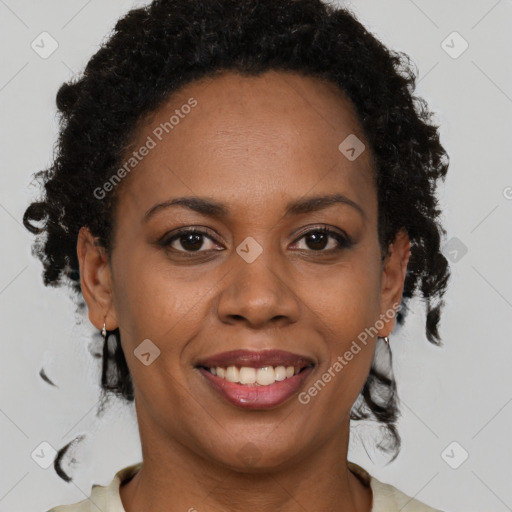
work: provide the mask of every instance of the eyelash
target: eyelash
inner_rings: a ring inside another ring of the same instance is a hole
[[[311,229],[302,233],[294,242],[294,244],[301,240],[308,235],[312,233],[320,233],[328,235],[335,239],[339,246],[328,250],[299,249],[299,250],[315,253],[331,254],[349,248],[353,245],[353,241],[348,237],[324,226]],[[206,231],[195,228],[189,228],[178,232],[171,237],[160,243],[164,248],[168,248],[174,241],[184,236],[193,234],[206,237],[215,242],[217,241]],[[215,250],[200,250],[196,251],[178,250],[173,251],[189,256],[194,256],[201,253],[207,253]]]

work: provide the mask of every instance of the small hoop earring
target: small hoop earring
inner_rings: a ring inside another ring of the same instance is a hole
[[[389,337],[387,336],[383,337],[379,337],[382,339],[383,339],[387,346],[389,347]]]
[[[106,343],[106,325],[104,321],[103,327],[101,331],[101,334],[103,338],[103,343]]]

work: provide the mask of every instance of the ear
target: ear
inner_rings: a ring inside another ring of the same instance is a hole
[[[88,227],[83,227],[79,230],[77,245],[77,255],[80,267],[80,280],[82,293],[88,306],[89,318],[92,324],[101,330],[105,321],[107,330],[114,330],[117,326],[117,320],[113,298],[112,278],[108,258],[104,249],[92,235]]]
[[[395,326],[397,308],[401,301],[408,263],[410,256],[410,252],[411,244],[407,232],[402,228],[397,234],[394,241],[389,245],[388,252],[383,265],[383,271],[381,285],[381,295],[380,308],[381,318],[385,315],[388,320],[378,334],[380,336],[388,336],[393,330]],[[390,318],[390,311],[394,312],[393,316]]]

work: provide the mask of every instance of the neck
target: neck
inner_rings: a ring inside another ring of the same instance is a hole
[[[342,512],[371,512],[372,492],[347,468],[347,458],[349,435],[349,418],[344,424],[337,436],[324,445],[316,447],[308,453],[275,467],[256,467],[236,470],[208,459],[171,439],[160,430],[148,427],[150,423],[142,420],[139,413],[140,434],[142,443],[143,461],[141,469],[129,482],[119,488],[125,512],[133,512],[150,509],[154,512],[194,511],[203,512],[260,512],[264,510],[279,510],[283,512],[295,512],[299,510],[334,510]]]

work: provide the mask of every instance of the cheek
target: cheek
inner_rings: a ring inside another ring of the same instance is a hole
[[[205,315],[205,308],[215,290],[215,282],[220,280],[220,276],[210,271],[194,272],[170,265],[160,253],[129,254],[125,251],[125,256],[116,259],[115,302],[116,312],[119,324],[126,334],[123,338],[123,345],[132,350],[144,339],[151,339],[161,351],[165,348],[166,353],[179,353],[182,349],[178,340],[188,340],[193,334],[194,329],[198,330]]]
[[[329,356],[320,369],[319,376],[331,388],[331,392],[325,394],[326,399],[328,394],[341,404],[353,403],[365,382],[373,359],[376,335],[372,328],[379,318],[379,292],[380,283],[377,266],[372,267],[368,261],[354,259],[348,264],[331,273],[328,278],[314,281],[316,285],[308,287],[307,303],[312,313],[312,318],[326,343],[325,347]]]
[[[304,300],[315,316],[325,324],[328,337],[335,337],[341,349],[349,339],[357,338],[360,332],[374,324],[378,318],[379,312],[380,282],[377,271],[364,261],[355,258],[349,262],[331,270],[322,276],[318,275],[304,283],[303,294]]]

